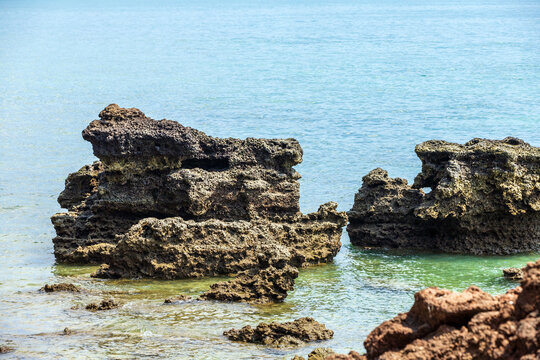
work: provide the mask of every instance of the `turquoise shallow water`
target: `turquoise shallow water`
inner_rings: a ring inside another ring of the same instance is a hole
[[[50,215],[60,210],[56,200],[67,174],[94,160],[90,147],[79,134],[107,103],[138,107],[153,118],[169,118],[216,136],[297,137],[304,150],[304,162],[296,168],[302,174],[301,205],[303,212],[315,211],[320,203],[336,200],[341,210],[349,210],[363,175],[378,166],[411,181],[421,166],[413,151],[415,143],[434,138],[462,142],[474,137],[502,138],[512,134],[540,147],[540,4],[536,1],[432,1],[428,2],[370,1],[229,2],[137,1],[109,3],[104,1],[0,1],[0,315],[0,343],[12,344],[18,349],[7,358],[187,358],[213,359],[290,358],[294,354],[306,354],[317,345],[330,346],[339,351],[362,348],[363,337],[378,323],[410,308],[414,292],[429,285],[461,290],[472,284],[498,294],[516,285],[501,278],[501,267],[520,266],[539,257],[537,253],[508,257],[481,257],[402,252],[367,251],[352,247],[344,234],[343,247],[334,264],[303,270],[294,290],[283,304],[257,307],[235,304],[194,303],[160,306],[164,298],[177,293],[201,294],[214,280],[182,281],[94,281],[87,276],[93,269],[54,265]],[[336,332],[334,340],[295,350],[273,350],[230,342],[221,336],[222,330],[262,321],[289,320],[310,314]],[[119,309],[94,315],[76,307],[109,295],[109,291],[125,304]],[[73,281],[89,290],[81,294],[38,294],[36,289],[51,281]],[[67,326],[75,331],[70,337],[57,335]]]

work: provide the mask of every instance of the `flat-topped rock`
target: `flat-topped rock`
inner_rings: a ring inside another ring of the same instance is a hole
[[[499,140],[474,139],[463,145],[439,141],[428,141],[416,146],[416,152],[422,163],[422,170],[417,176],[412,187],[405,179],[390,178],[385,170],[375,169],[363,178],[363,184],[356,195],[353,207],[348,213],[350,222],[347,228],[352,243],[359,246],[397,248],[416,248],[461,253],[488,254],[506,254],[540,250],[540,149],[515,138]],[[424,188],[430,188],[429,192],[424,192]]]

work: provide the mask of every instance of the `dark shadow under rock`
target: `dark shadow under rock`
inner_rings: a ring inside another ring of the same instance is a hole
[[[43,286],[40,290],[40,291],[49,293],[52,292],[59,292],[63,291],[68,292],[80,292],[80,288],[73,284],[65,283],[59,283],[55,284],[47,284]]]
[[[290,265],[283,266],[279,268],[272,266],[265,268],[255,268],[241,272],[234,278],[228,281],[212,284],[209,290],[200,296],[200,300],[235,301],[262,304],[266,303],[281,302],[286,298],[288,291],[294,290],[294,281],[298,274],[298,270]]]
[[[312,318],[308,317],[304,317],[290,322],[280,323],[276,322],[268,323],[260,323],[255,329],[248,325],[238,330],[232,329],[224,332],[224,335],[231,340],[245,342],[261,344],[273,347],[290,347],[299,346],[309,342],[331,339],[333,336],[333,331],[326,328],[324,324],[319,323]]]

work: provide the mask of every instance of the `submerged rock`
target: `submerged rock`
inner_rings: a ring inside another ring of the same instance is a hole
[[[65,283],[59,283],[55,284],[47,284],[43,286],[40,290],[40,291],[49,293],[50,292],[58,292],[62,291],[71,292],[80,292],[80,288],[73,284]]]
[[[524,278],[519,287],[499,296],[493,296],[483,292],[476,287],[472,287],[460,293],[434,288],[428,288],[415,294],[415,301],[409,312],[401,314],[375,328],[368,336],[364,343],[368,359],[388,360],[393,359],[534,359],[540,358],[540,259],[536,263],[529,263],[524,271]],[[339,359],[354,359],[354,357],[342,357]]]
[[[53,239],[56,259],[61,262],[90,263],[106,263],[94,276],[105,277],[151,277],[169,279],[233,274],[253,268],[264,268],[283,261],[295,267],[330,262],[339,250],[342,228],[348,220],[345,213],[336,211],[337,203],[323,204],[316,213],[304,215],[299,212],[299,175],[292,167],[302,161],[302,149],[295,139],[225,139],[211,137],[199,131],[168,120],[154,121],[136,109],[125,109],[110,104],[83,132],[83,138],[91,142],[95,155],[101,160],[68,176],[65,189],[59,197],[59,204],[69,211],[52,216],[57,236]]]
[[[165,299],[164,304],[174,304],[172,303],[187,301],[192,300],[192,298],[193,297],[182,294],[169,298]]]
[[[117,308],[121,305],[113,299],[110,299],[106,300],[102,300],[101,302],[97,303],[92,303],[88,304],[85,308],[86,310],[95,311],[110,310],[116,308]]]
[[[511,267],[512,268],[506,268],[502,270],[503,272],[503,276],[508,279],[515,280],[522,280],[523,278],[523,270],[524,269]]]
[[[248,325],[238,330],[232,329],[224,332],[225,336],[234,341],[238,341],[261,344],[274,347],[289,347],[302,345],[308,342],[331,339],[333,336],[333,331],[326,328],[324,324],[319,323],[312,318],[308,317],[303,317],[290,322],[281,323],[273,322],[269,324],[265,323],[260,323],[255,329]]]
[[[294,281],[298,274],[298,270],[290,265],[282,265],[278,268],[271,266],[264,268],[254,268],[240,272],[236,277],[231,280],[225,282],[221,282],[211,285],[210,289],[199,297],[202,300],[233,301],[263,304],[283,301],[286,297],[289,291],[294,290]]]
[[[483,254],[506,254],[529,251],[540,251],[540,149],[515,138],[499,140],[474,139],[463,145],[439,141],[428,141],[416,146],[416,153],[422,161],[422,172],[418,174],[412,187],[402,178],[390,178],[385,170],[375,169],[363,178],[363,184],[356,196],[353,207],[348,213],[350,221],[347,230],[353,244],[368,247],[435,249],[449,252]],[[431,188],[429,193],[424,193],[423,188]]]

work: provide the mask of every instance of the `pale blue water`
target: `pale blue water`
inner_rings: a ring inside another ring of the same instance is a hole
[[[500,268],[521,265],[538,257],[538,253],[509,257],[479,257],[402,253],[368,252],[351,247],[345,234],[343,247],[334,264],[301,272],[296,289],[282,305],[259,308],[241,305],[195,304],[159,307],[165,295],[180,292],[199,294],[210,282],[96,282],[88,278],[90,270],[55,266],[51,240],[54,232],[48,217],[59,210],[56,200],[67,174],[94,160],[90,145],[79,136],[82,129],[109,103],[139,108],[149,116],[176,120],[215,136],[296,137],[304,148],[304,162],[296,168],[302,175],[301,204],[303,212],[315,211],[320,203],[336,200],[341,210],[349,210],[362,176],[374,167],[384,167],[392,175],[412,179],[421,167],[413,151],[415,143],[434,138],[462,142],[474,137],[502,138],[511,134],[540,147],[540,3],[536,1],[336,1],[259,2],[221,1],[124,1],[113,4],[103,1],[0,1],[0,315],[0,342],[15,345],[18,351],[6,357],[23,358],[85,357],[90,358],[168,357],[212,359],[286,358],[309,352],[315,345],[287,352],[231,343],[221,336],[222,330],[261,321],[289,320],[310,314],[336,331],[335,339],[323,344],[341,351],[363,348],[361,342],[375,325],[410,307],[414,291],[432,285],[460,290],[473,283],[496,294],[515,285],[500,278]],[[121,309],[98,315],[70,308],[100,297],[103,290],[124,291],[120,296],[127,304]],[[45,295],[34,292],[47,281],[73,281],[96,292],[89,295]],[[65,337],[55,335],[67,325],[77,332]]]

